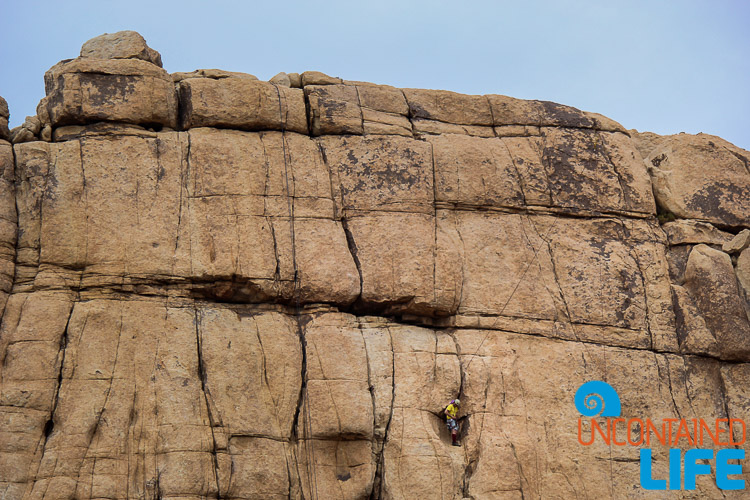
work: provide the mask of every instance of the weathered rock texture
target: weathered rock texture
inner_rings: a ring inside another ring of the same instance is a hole
[[[629,132],[608,118],[553,103],[350,82],[315,72],[281,74],[265,83],[250,75],[211,70],[169,75],[160,67],[161,59],[135,32],[123,32],[86,42],[79,58],[56,65],[46,74],[47,98],[10,145],[5,102],[0,99],[0,469],[1,498],[363,498],[403,499],[660,498],[639,488],[638,449],[578,445],[573,394],[586,380],[606,380],[621,392],[624,418],[750,418],[750,250],[737,240],[730,255],[721,249],[750,224],[748,153],[712,136],[662,136]],[[462,448],[452,447],[440,413],[450,399],[461,395]],[[696,492],[672,492],[674,497],[722,498],[711,477],[701,477]],[[654,473],[666,478],[667,451],[656,449]]]

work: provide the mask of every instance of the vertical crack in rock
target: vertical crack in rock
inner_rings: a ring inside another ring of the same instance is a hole
[[[468,375],[465,371],[461,356],[462,356],[460,345],[456,339],[454,329],[446,329],[445,332],[453,341],[459,368],[459,387],[458,398],[463,400],[463,407],[467,406],[464,390],[465,380]],[[468,492],[470,480],[474,472],[475,466],[479,459],[480,451],[478,451],[478,456],[472,459],[466,455],[465,459],[461,490],[464,498],[473,498]],[[465,421],[465,424],[460,426],[460,433],[459,438],[462,442],[467,436],[471,427],[471,419],[472,415],[468,414],[458,420]],[[477,442],[481,443],[481,435],[484,425],[485,414],[483,413],[479,437]],[[486,408],[486,400],[487,394],[485,390],[485,397],[484,408]],[[445,416],[439,415],[442,421]],[[437,356],[437,348],[436,350],[436,358]]]
[[[460,225],[458,219],[458,213],[452,213],[455,231],[461,243],[460,256],[461,278],[461,288],[454,301],[454,310],[458,313],[462,303],[463,303],[463,296],[465,288],[466,278],[466,268],[465,264],[466,260],[466,244],[461,234]]]
[[[0,352],[0,386],[2,386],[4,373],[2,369],[5,365],[7,354],[7,344],[5,344]],[[15,323],[11,331],[17,331],[19,325],[22,319],[20,314],[18,314]],[[21,311],[25,307],[30,295],[25,295],[19,308]]]
[[[292,491],[293,483],[292,474],[289,462],[288,453],[285,453],[286,469],[288,486],[287,495],[288,500],[292,500]]]
[[[438,251],[437,230],[438,217],[437,210],[437,190],[436,169],[434,149],[434,145],[432,142],[428,142],[430,149],[430,153],[432,173],[433,197],[432,201],[433,211],[433,267],[433,303],[435,308],[438,307],[437,284],[436,276],[437,266],[437,255]]]
[[[12,208],[14,211],[14,219],[13,223],[15,227],[15,243],[13,246],[13,253],[11,257],[12,261],[13,269],[7,276],[10,282],[8,290],[8,299],[10,296],[15,286],[18,248],[20,238],[19,234],[18,213],[18,199],[16,185],[17,155],[13,146],[10,150],[12,158],[12,172],[13,177],[12,182],[8,182],[9,193],[13,198]],[[0,309],[0,324],[2,324],[7,304],[7,299]],[[4,366],[1,358],[0,360],[0,367]],[[2,384],[2,375],[0,375],[0,387]],[[4,359],[4,354],[1,355]]]
[[[209,389],[207,385],[207,371],[203,360],[202,347],[202,335],[201,331],[202,313],[195,304],[193,307],[194,316],[193,321],[195,329],[197,354],[198,372],[201,384],[201,388],[207,413],[212,439],[212,455],[214,470],[214,479],[217,491],[217,497],[221,500],[221,485],[219,481],[219,468],[216,437],[214,429],[215,423],[209,401]],[[157,490],[158,488],[158,480],[157,482]]]
[[[295,318],[296,333],[300,342],[302,359],[301,364],[301,383],[295,413],[292,422],[291,437],[297,445],[297,451],[304,453],[306,472],[311,499],[316,497],[314,451],[312,441],[312,427],[309,409],[309,399],[307,393],[308,374],[307,365],[308,361],[307,346],[307,340],[304,333],[298,308]],[[299,468],[300,460],[296,459],[297,472],[301,479],[302,472]],[[301,497],[305,500],[304,488],[301,487]],[[298,426],[302,423],[302,433]]]
[[[264,205],[263,210],[263,215],[269,227],[272,237],[275,262],[274,280],[276,286],[280,286],[281,276],[281,272],[280,259],[275,227],[272,217],[269,216],[268,203],[269,196],[268,192],[270,181],[270,164],[265,143],[262,133],[260,135],[260,143],[262,147],[265,169],[264,188],[263,201]]]
[[[308,136],[313,139],[313,114],[309,100],[308,92],[305,91],[304,86],[301,87],[304,102]],[[278,87],[276,92],[279,92]]]
[[[463,391],[464,389],[464,384],[466,377],[465,369],[461,360],[461,355],[462,355],[459,343],[458,342],[455,337],[455,331],[452,329],[444,329],[445,332],[453,341],[459,366],[459,374],[460,378],[459,385],[459,393],[458,398],[461,399],[464,397]],[[437,356],[437,346],[436,348],[436,358]],[[437,335],[436,337],[436,345],[437,343]]]
[[[36,269],[35,276],[29,279],[32,283],[38,274],[41,263],[41,244],[44,219],[44,208],[46,199],[51,195],[48,188],[49,180],[51,173],[48,169],[47,174],[43,176],[43,181],[42,192],[39,197],[38,203],[39,207],[38,211],[39,215],[39,227],[35,245],[36,247]],[[52,171],[56,171],[57,161],[58,159],[56,154],[55,158],[55,162],[52,167]],[[83,163],[81,158],[81,165],[83,170]],[[84,182],[84,192],[85,190],[85,180]],[[86,247],[88,247],[88,241]]]
[[[242,240],[240,226],[240,214],[238,210],[236,197],[231,197],[232,214],[234,217],[234,224],[236,243],[236,249],[237,249],[234,260],[234,269],[233,278],[237,276],[241,276],[244,274],[242,268],[241,254]]]
[[[540,136],[543,143],[539,145],[541,149],[539,152],[540,161],[547,183],[549,194],[549,206],[552,207],[554,206],[553,184],[550,178],[550,169],[551,167],[549,155],[548,154],[546,130],[542,126]],[[569,208],[567,207],[559,206],[562,208]]]
[[[282,110],[284,106],[282,102],[282,94],[278,86],[274,86],[278,96],[280,129],[281,135],[282,152],[284,163],[285,192],[287,199],[290,229],[292,261],[294,273],[293,299],[295,300],[297,312],[297,320],[299,323],[300,297],[300,277],[296,255],[295,213],[296,189],[296,182],[294,176],[294,171],[291,167],[291,183],[290,180],[290,159],[287,145],[286,130],[286,122]],[[261,137],[261,142],[266,160],[267,174],[270,167],[262,136]],[[265,198],[264,199],[264,214],[265,212]],[[292,187],[290,191],[290,183]]]
[[[281,135],[285,174],[285,186],[288,203],[289,221],[290,225],[291,245],[292,261],[294,273],[294,298],[296,302],[297,313],[299,316],[299,309],[301,278],[296,257],[295,213],[296,191],[295,183],[292,170],[292,190],[290,191],[290,185],[288,159],[288,154],[286,140],[286,134],[283,130]]]
[[[372,479],[372,489],[370,492],[370,498],[373,498],[373,495],[376,489],[376,478],[378,471],[378,465],[381,452],[384,447],[385,440],[379,444],[375,431],[377,427],[377,405],[375,393],[375,383],[371,371],[371,363],[369,351],[364,336],[363,327],[361,318],[356,317],[357,324],[362,340],[365,353],[367,368],[367,374],[368,390],[371,397],[373,424],[373,445],[381,447],[377,451],[373,451],[372,455],[376,461]]]
[[[506,437],[513,453],[516,463],[518,471],[520,483],[519,491],[521,496],[521,500],[525,500],[525,497],[523,488],[524,480],[528,483],[528,478],[526,478],[522,468],[520,460],[518,456],[516,448],[514,444],[511,439]],[[546,433],[546,422],[545,424],[545,435]]]
[[[391,359],[392,363],[391,370],[391,391],[390,412],[385,427],[381,446],[377,453],[375,458],[376,462],[375,476],[373,480],[373,487],[369,499],[372,500],[378,500],[385,497],[383,476],[385,472],[385,449],[388,442],[389,434],[394,411],[396,379],[395,364],[395,349],[393,343],[393,336],[390,326],[385,327],[388,333],[391,352]]]
[[[725,417],[728,419],[730,418],[730,414],[728,402],[728,393],[725,378],[723,373],[721,373],[721,367],[719,370],[719,374],[720,388],[721,394],[720,394],[723,407],[725,413]]]
[[[126,493],[125,498],[130,498],[129,494],[131,482],[131,456],[135,454],[131,452],[131,437],[134,433],[134,428],[137,416],[136,406],[137,396],[136,383],[134,378],[133,383],[134,384],[133,391],[133,397],[130,411],[128,415],[128,421],[125,436],[125,440],[126,444],[125,451],[127,458],[127,465],[128,477],[126,483]]]
[[[542,283],[553,301],[553,304],[557,302],[556,297],[548,285],[544,275],[545,274],[541,264],[541,260],[539,256],[539,251],[529,237],[525,227],[523,215],[520,215],[520,226],[525,239],[533,253],[532,261],[529,264],[520,279],[523,280],[526,271],[535,260],[539,269],[541,282]],[[527,214],[526,217],[526,222],[533,228],[534,232],[544,245],[547,243],[539,234],[536,227],[533,222],[532,217]],[[562,299],[562,290],[559,289],[561,297]],[[557,307],[555,307],[556,313],[557,318]],[[550,254],[550,260],[552,260],[551,252]]]
[[[278,97],[279,103],[279,116],[280,120],[279,125],[283,133],[286,129],[286,125],[288,122],[289,111],[289,107],[286,94],[281,91],[279,85],[274,85]]]
[[[97,418],[90,432],[90,436],[87,445],[87,449],[84,458],[88,456],[91,446],[96,435],[99,430],[103,415],[106,410],[112,388],[116,375],[117,368],[124,321],[124,315],[121,310],[118,333],[118,336],[110,381],[109,385],[106,391],[104,401],[101,408],[97,413]],[[87,313],[84,319],[78,344],[85,330],[89,315]],[[94,468],[92,468],[92,484],[94,479]],[[71,379],[75,372],[75,365],[71,374]],[[96,457],[94,457],[94,462],[96,461]]]
[[[364,136],[366,135],[365,126],[365,122],[362,105],[361,103],[361,99],[358,87],[357,85],[353,85],[355,92],[357,100],[357,103],[359,111],[361,124],[362,134]]]
[[[253,323],[255,323],[255,331],[256,337],[258,341],[261,357],[262,366],[263,374],[263,379],[269,393],[269,395],[274,406],[275,411],[277,407],[277,402],[278,401],[274,400],[271,385],[268,379],[267,359],[264,347],[262,341],[257,321]]]
[[[627,183],[623,181],[622,176],[618,170],[616,165],[604,145],[604,139],[601,131],[595,129],[594,134],[596,134],[595,148],[605,157],[612,168],[613,173],[617,177],[621,192],[623,208],[623,210],[627,210],[633,206],[632,202],[626,188]]]
[[[537,236],[546,244],[550,258],[549,260],[555,282],[557,286],[561,301],[564,307],[567,320],[571,327],[571,330],[577,341],[581,341],[572,320],[572,316],[566,299],[561,286],[551,242],[548,237],[558,222],[559,218],[555,218],[549,228],[544,235],[541,235],[530,217],[528,219]]]
[[[524,206],[528,206],[528,203],[526,195],[526,188],[523,177],[521,176],[520,171],[514,158],[510,148],[507,143],[503,138],[497,138],[503,145],[508,153],[508,154],[517,177],[518,178],[519,188],[521,192]],[[489,108],[492,110],[492,107]],[[493,120],[494,123],[494,117]]]
[[[298,323],[297,332],[298,338],[300,342],[302,358],[301,363],[301,384],[294,416],[293,418],[291,431],[294,438],[297,442],[300,438],[299,428],[298,426],[304,398],[307,382],[307,345],[306,340],[301,327]]]
[[[344,231],[348,249],[357,270],[359,278],[359,293],[353,303],[361,302],[363,291],[363,276],[361,263],[358,256],[358,252],[355,240],[348,223],[348,217],[346,213],[343,195],[343,191],[340,178],[334,179],[339,176],[332,168],[328,161],[326,153],[321,141],[317,139],[316,143],[329,176],[334,213],[334,219],[340,216],[342,227]],[[335,200],[337,192],[341,200],[337,204]],[[336,206],[341,206],[339,211]],[[338,183],[338,189],[335,187]]]
[[[154,174],[155,181],[154,184],[154,190],[155,194],[151,204],[152,208],[155,202],[158,195],[159,188],[161,180],[166,172],[162,163],[162,151],[163,143],[158,134],[154,140],[154,147],[156,159],[156,168]]]
[[[674,389],[671,378],[671,368],[669,359],[667,355],[661,355],[663,360],[664,360],[665,366],[666,375],[671,401],[675,411],[675,414],[681,419],[683,418],[682,414],[674,396]],[[663,378],[660,373],[660,379],[663,380]],[[655,357],[660,355],[654,353]],[[657,370],[658,368],[658,361],[657,363]]]
[[[493,135],[494,137],[498,137],[495,128],[496,122],[495,118],[492,104],[488,95],[482,95],[482,96],[487,103],[488,109],[490,113],[491,125],[490,125],[492,129]]]
[[[45,445],[54,427],[54,419],[58,404],[63,379],[63,375],[66,355],[69,338],[69,328],[74,308],[72,304],[67,321],[60,340],[60,348],[59,352],[61,357],[54,399],[48,422],[45,425]]]
[[[190,192],[188,187],[190,172],[191,141],[190,132],[184,132],[187,142],[186,147],[183,148],[183,140],[180,141],[181,152],[180,173],[180,190],[178,202],[179,204],[177,218],[177,231],[173,253],[173,268],[177,261],[177,251],[179,247],[182,223],[183,207],[183,199],[189,200]]]
[[[347,246],[355,264],[359,277],[359,293],[355,301],[355,303],[362,299],[363,289],[363,277],[361,265],[358,255],[358,252],[355,240],[348,224],[348,220],[346,216],[342,216],[341,223],[346,236]]]
[[[411,138],[418,139],[418,133],[414,130],[414,126],[412,121],[412,117],[411,108],[408,102],[405,92],[400,88],[395,88],[401,95],[405,104],[406,102],[406,113],[405,117],[409,122],[409,126],[411,134]]]
[[[140,218],[139,199],[140,183],[140,179],[136,178],[135,183],[135,191],[134,195],[135,201],[135,205],[136,227],[140,226]]]
[[[289,169],[285,130],[285,125],[282,118],[281,131],[282,150],[284,161],[285,189],[287,198],[289,215],[294,286],[292,298],[295,302],[295,324],[298,337],[300,341],[302,357],[301,372],[301,385],[292,426],[292,434],[298,444],[300,436],[298,429],[299,419],[303,403],[305,406],[302,421],[304,432],[305,459],[308,469],[308,482],[311,497],[315,497],[317,490],[315,475],[314,444],[310,442],[312,438],[312,426],[310,416],[309,397],[305,395],[308,381],[307,364],[307,344],[301,322],[300,314],[301,310],[300,301],[300,278],[296,256],[296,239],[294,223],[294,218],[296,186],[292,177],[292,182],[294,191],[290,191]],[[276,90],[279,96],[279,104],[281,108],[281,93],[277,86]],[[304,489],[302,495],[304,499]]]
[[[96,420],[90,431],[90,435],[86,447],[86,451],[83,458],[82,463],[89,457],[89,453],[94,440],[99,430],[103,415],[106,410],[113,383],[115,378],[116,371],[123,326],[123,315],[121,311],[120,318],[120,323],[118,331],[118,337],[112,371],[110,378],[110,382],[106,392],[103,404],[96,414]],[[93,463],[91,469],[91,478],[89,486],[89,492],[93,491],[93,487],[96,474],[96,468],[97,458],[96,454],[93,458]],[[77,343],[79,346],[88,320],[88,312],[85,317]],[[74,364],[70,377],[72,379],[74,376],[76,367]]]
[[[335,193],[337,192],[335,188],[334,174],[328,162],[327,154],[320,141],[316,139],[315,143],[321,156],[321,159],[328,175],[333,213],[333,219],[336,220],[342,215],[339,211],[338,206],[335,200]],[[338,193],[342,196],[341,203],[341,207],[343,210],[343,195],[339,189]]]
[[[654,349],[654,336],[651,327],[651,321],[649,311],[649,297],[644,270],[637,252],[635,248],[630,248],[628,253],[636,264],[642,288],[643,288],[645,322],[646,330],[649,336],[650,345],[649,349],[653,351]]]
[[[81,167],[82,185],[82,191],[81,195],[84,201],[85,225],[84,223],[85,238],[84,255],[83,264],[79,280],[78,292],[82,289],[83,280],[85,268],[88,263],[89,247],[90,246],[89,239],[90,232],[89,229],[89,206],[87,182],[85,171],[84,148],[86,142],[82,137],[79,141],[79,158]],[[55,156],[55,166],[57,163],[58,155]],[[40,220],[43,221],[43,219],[40,211]],[[41,258],[39,263],[41,264]]]
[[[278,244],[276,235],[275,226],[269,217],[265,217],[266,222],[269,226],[272,238],[273,245],[273,249],[275,261],[274,279],[278,284],[281,280],[280,263]]]
[[[72,303],[63,332],[60,338],[59,350],[58,354],[60,361],[58,374],[54,396],[48,419],[45,423],[43,430],[43,434],[40,438],[41,450],[36,470],[33,477],[29,477],[29,481],[34,483],[37,481],[46,450],[47,443],[54,430],[55,425],[54,420],[59,401],[60,392],[63,380],[63,374],[65,362],[66,352],[69,336],[68,331],[73,313],[73,305]]]

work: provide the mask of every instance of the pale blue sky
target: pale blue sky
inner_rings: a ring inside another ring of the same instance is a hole
[[[12,127],[22,122],[43,95],[43,73],[59,60],[76,57],[83,42],[99,34],[127,29],[138,30],[161,55],[168,72],[213,68],[247,72],[266,80],[280,71],[295,72],[317,70],[347,79],[369,81],[402,87],[437,88],[472,94],[503,94],[521,98],[549,100],[608,115],[627,127],[667,134],[681,132],[716,134],[746,149],[750,149],[750,2],[739,0],[623,1],[439,1],[251,1],[89,1],[4,1],[0,34],[0,94],[9,101]]]

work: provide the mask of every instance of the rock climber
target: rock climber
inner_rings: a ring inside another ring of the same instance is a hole
[[[460,404],[460,399],[455,399],[450,402],[450,404],[445,408],[444,413],[446,416],[446,421],[448,429],[451,433],[452,443],[453,446],[460,446],[457,440],[458,434],[458,423],[456,418]]]

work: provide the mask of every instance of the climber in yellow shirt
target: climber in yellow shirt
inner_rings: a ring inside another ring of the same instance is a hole
[[[460,403],[460,399],[453,399],[444,411],[446,418],[447,427],[451,433],[452,443],[453,446],[460,446],[457,440],[458,432],[458,424],[456,419]]]

